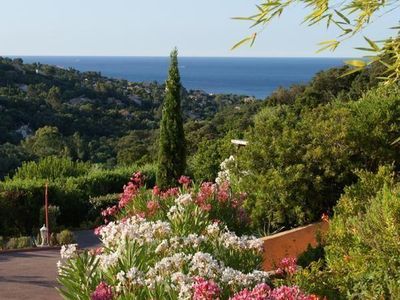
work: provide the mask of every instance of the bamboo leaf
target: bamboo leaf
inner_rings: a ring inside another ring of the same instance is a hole
[[[348,24],[349,24],[351,23],[349,19],[343,14],[339,11],[337,10],[335,10],[336,14],[340,17]]]
[[[381,51],[380,50],[379,46],[377,46],[377,44],[371,40],[366,37],[363,38],[368,42],[368,43],[371,47],[373,49],[377,52]]]
[[[361,60],[348,60],[344,62],[347,63],[345,64],[352,66],[356,68],[363,68],[367,65],[365,61]]]
[[[234,50],[239,47],[246,43],[247,43],[253,40],[254,33],[253,35],[245,38],[240,41],[234,45],[231,49],[232,50]]]

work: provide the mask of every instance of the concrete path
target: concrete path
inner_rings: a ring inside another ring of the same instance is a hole
[[[61,299],[56,290],[57,283],[56,279],[57,275],[57,269],[56,264],[60,257],[59,250],[50,250],[46,251],[22,252],[0,254],[0,299],[14,300],[15,299],[46,300]]]
[[[97,236],[95,235],[94,234],[93,230],[83,230],[81,231],[75,231],[74,233],[76,240],[76,241],[80,248],[89,249],[100,247],[101,243]]]
[[[24,299],[35,300],[57,300],[62,299],[55,288],[58,285],[57,280],[57,263],[60,258],[59,250],[45,250],[41,251],[19,252],[0,254],[0,300],[20,300]],[[100,246],[100,242],[91,230],[89,231],[81,231],[75,232],[76,239],[80,248],[94,248]]]

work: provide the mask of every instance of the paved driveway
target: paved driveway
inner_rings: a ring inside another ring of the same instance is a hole
[[[0,254],[0,299],[12,300],[17,299],[44,300],[61,299],[56,290],[57,283],[56,279],[57,275],[57,269],[56,264],[59,259],[59,250],[50,250],[48,251],[20,252],[16,253],[8,253]]]
[[[59,250],[45,250],[41,251],[5,253],[0,254],[0,300],[20,300],[24,299],[35,300],[57,300],[62,299],[55,288],[57,285],[57,263],[60,258]],[[79,231],[75,233],[78,245],[82,248],[93,248],[98,247],[100,243],[96,236],[94,236],[93,231]]]

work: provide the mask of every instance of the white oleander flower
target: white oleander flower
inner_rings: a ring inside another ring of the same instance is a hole
[[[76,253],[77,249],[77,244],[69,244],[67,245],[63,245],[61,248],[60,252],[61,258],[66,259],[68,259],[72,257]]]

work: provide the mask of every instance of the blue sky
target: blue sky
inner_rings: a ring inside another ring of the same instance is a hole
[[[255,0],[108,0],[2,0],[0,14],[0,55],[61,55],[136,56],[166,56],[174,46],[178,46],[181,56],[292,56],[297,57],[314,56],[318,42],[336,37],[334,31],[328,31],[322,26],[310,28],[300,24],[305,11],[301,6],[291,9],[277,22],[263,33],[252,48],[245,47],[234,51],[229,50],[232,45],[251,32],[246,22],[232,20],[231,17],[251,15],[255,10]],[[379,39],[393,32],[388,29],[399,21],[395,11],[383,20],[375,23],[373,27],[364,33],[373,39]],[[361,55],[352,48],[364,45],[361,36],[346,43],[334,53],[324,52],[318,56],[329,56],[348,57]]]

